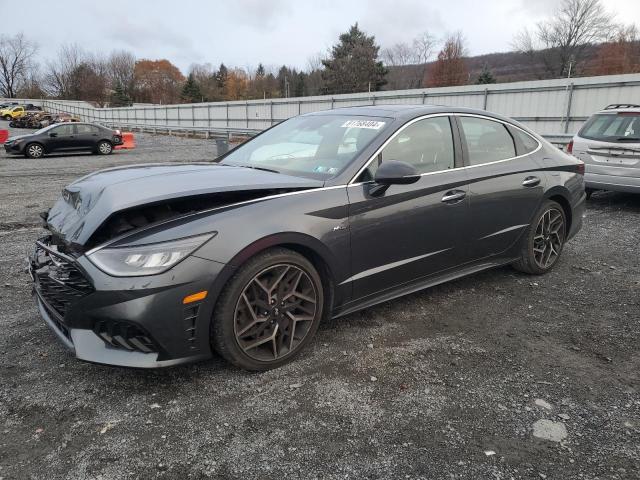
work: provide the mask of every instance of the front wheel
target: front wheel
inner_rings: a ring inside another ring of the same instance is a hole
[[[97,149],[98,153],[102,154],[103,155],[107,155],[112,153],[113,148],[110,142],[106,141],[102,141],[98,143]]]
[[[525,233],[522,242],[521,256],[513,265],[516,269],[526,273],[539,275],[550,271],[555,265],[560,257],[566,239],[567,229],[566,215],[562,207],[557,202],[549,200],[542,205]]]
[[[310,341],[317,330],[323,311],[324,296],[321,278],[312,264],[305,257],[288,249],[278,248],[264,252],[249,260],[231,279],[220,296],[213,315],[211,333],[211,342],[215,350],[230,363],[247,370],[262,371],[278,367],[292,360]]]
[[[33,143],[28,145],[27,145],[25,149],[25,156],[29,158],[35,159],[40,158],[44,155],[44,149],[41,144]]]
[[[9,121],[13,120],[11,119],[13,118],[9,115],[5,115],[4,118],[4,120]]]

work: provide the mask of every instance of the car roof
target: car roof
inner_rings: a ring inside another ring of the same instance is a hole
[[[343,115],[381,117],[403,120],[408,120],[430,114],[449,113],[459,113],[486,116],[517,125],[524,128],[520,123],[510,118],[491,112],[485,110],[439,105],[382,104],[384,105],[355,106],[338,108],[305,114],[304,116],[327,115]]]
[[[606,108],[596,113],[599,114],[606,114],[627,113],[640,113],[640,107],[636,108],[632,107],[629,107],[625,108]]]

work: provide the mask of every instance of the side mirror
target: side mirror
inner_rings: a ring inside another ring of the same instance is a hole
[[[52,133],[49,133],[49,137],[57,137],[58,135],[58,134],[54,132],[50,132]]]
[[[395,184],[411,184],[416,182],[421,178],[414,166],[405,162],[391,160],[389,161],[383,161],[376,171],[374,178],[375,183],[388,186]]]

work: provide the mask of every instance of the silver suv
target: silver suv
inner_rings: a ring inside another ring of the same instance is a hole
[[[585,183],[588,197],[595,190],[605,190],[640,193],[640,105],[626,104],[614,104],[593,115],[573,138],[569,144],[567,150],[585,163]]]

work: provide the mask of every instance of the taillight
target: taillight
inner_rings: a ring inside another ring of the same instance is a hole
[[[573,139],[568,143],[567,148],[567,152],[570,154],[572,154],[574,143]]]
[[[582,162],[580,162],[577,166],[577,173],[581,175],[584,175],[585,173],[585,164]]]

